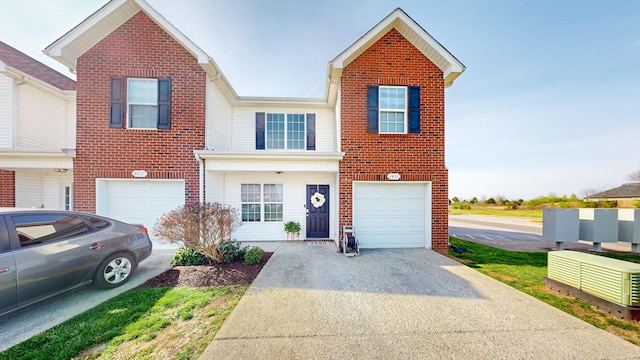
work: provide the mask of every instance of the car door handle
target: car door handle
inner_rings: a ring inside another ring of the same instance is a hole
[[[104,244],[100,243],[94,243],[88,248],[91,250],[98,250],[104,246]]]
[[[2,268],[4,269],[0,269],[0,274],[3,273],[9,272],[10,270],[10,268]]]

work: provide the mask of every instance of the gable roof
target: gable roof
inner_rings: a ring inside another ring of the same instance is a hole
[[[329,63],[329,74],[333,79],[340,74],[342,69],[350,63],[393,28],[397,30],[443,72],[446,87],[452,85],[455,79],[465,70],[465,66],[458,60],[437,41],[400,8],[397,8],[353,44]]]
[[[633,198],[640,197],[640,183],[627,183],[615,188],[610,189],[605,191],[588,196],[588,198]]]
[[[233,99],[238,99],[237,95],[213,59],[174,26],[144,0],[111,0],[106,4],[44,49],[44,53],[60,62],[75,71],[78,58],[140,11],[142,11],[194,57],[207,74],[216,79],[221,79],[225,85],[223,90],[227,96]]]
[[[449,86],[466,69],[459,61],[403,11],[399,7],[395,10],[352,45],[329,63],[325,99],[253,97],[239,97],[214,60],[154,9],[144,0],[111,0],[45,49],[46,54],[64,64],[74,71],[79,57],[140,11],[142,11],[175,40],[194,56],[212,80],[218,80],[220,84],[219,88],[233,105],[263,103],[284,103],[311,104],[315,106],[334,106],[337,99],[337,85],[341,70],[391,29],[395,28],[444,72],[445,86]]]
[[[1,41],[0,42],[0,71],[7,70],[7,67],[15,69],[22,73],[38,79],[48,84],[61,90],[76,90],[76,84],[74,80],[47,66],[14,48]]]

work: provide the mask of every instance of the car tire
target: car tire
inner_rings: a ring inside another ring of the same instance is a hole
[[[99,288],[108,289],[117,287],[127,282],[132,276],[137,266],[133,256],[127,253],[117,253],[110,256],[101,263],[96,272],[94,278],[94,285]]]

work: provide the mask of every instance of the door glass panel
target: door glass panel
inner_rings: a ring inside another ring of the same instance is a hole
[[[75,215],[55,214],[39,214],[37,215],[17,215],[11,217],[18,234],[21,246],[24,247],[65,239],[79,235],[88,233],[87,224]]]

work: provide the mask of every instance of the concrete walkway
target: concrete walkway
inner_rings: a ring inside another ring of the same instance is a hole
[[[640,359],[640,348],[432,251],[424,249],[363,250],[360,257],[348,258],[337,252],[334,245],[281,244],[205,351],[200,359],[506,359]]]

